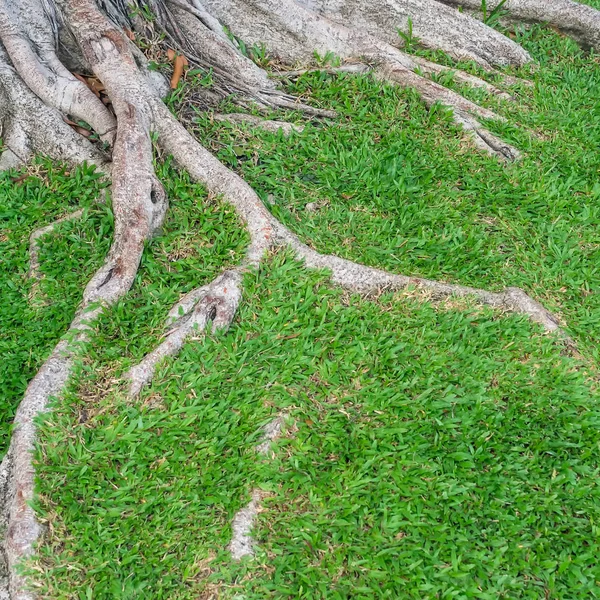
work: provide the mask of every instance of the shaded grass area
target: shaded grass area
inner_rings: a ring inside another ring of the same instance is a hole
[[[434,306],[412,293],[365,302],[327,286],[323,274],[310,273],[284,255],[273,255],[260,273],[248,274],[243,305],[230,333],[212,338],[199,332],[176,359],[167,361],[138,401],[124,401],[118,380],[121,373],[157,343],[171,302],[239,259],[247,240],[233,214],[168,166],[162,172],[173,206],[162,236],[150,243],[132,293],[101,319],[69,392],[43,424],[39,453],[39,513],[50,529],[39,552],[43,593],[48,598],[533,598],[595,598],[600,596],[598,463],[600,448],[597,372],[600,308],[598,183],[600,71],[596,58],[540,27],[517,35],[543,66],[533,75],[535,90],[521,89],[516,107],[483,98],[513,124],[492,127],[526,152],[521,163],[507,166],[473,152],[443,110],[426,111],[415,93],[373,83],[368,77],[304,76],[289,89],[340,113],[339,120],[311,126],[291,138],[211,122],[207,115],[198,118],[196,133],[255,187],[275,215],[317,248],[395,271],[494,289],[517,284],[560,315],[581,349],[584,360],[565,355],[562,347],[525,319],[476,309],[463,302]],[[255,533],[260,545],[256,559],[233,565],[225,552],[234,513],[248,502],[253,486],[261,487],[267,497]],[[43,265],[60,247],[69,228],[83,227],[88,240],[110,231],[110,213],[97,208],[96,220],[67,224],[46,241]],[[262,426],[282,411],[288,415],[286,433],[269,461],[258,460],[254,450]],[[513,125],[520,122],[538,134],[534,137]]]

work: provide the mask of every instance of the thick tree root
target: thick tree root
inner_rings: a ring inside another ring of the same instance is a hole
[[[30,503],[33,499],[35,471],[32,462],[36,433],[35,418],[45,411],[51,398],[59,396],[63,391],[73,367],[73,360],[77,347],[87,339],[90,323],[101,313],[101,307],[86,311],[83,306],[69,328],[69,340],[63,339],[57,345],[29,385],[19,407],[14,420],[11,442],[4,463],[7,475],[7,482],[4,498],[0,499],[1,506],[7,526],[5,537],[4,548],[10,579],[10,599],[15,600],[31,600],[35,596],[28,591],[27,581],[18,571],[18,564],[33,553],[34,547],[42,531]]]
[[[398,45],[402,42],[397,30],[409,32],[408,20],[411,20],[414,39],[429,47],[441,49],[461,60],[473,60],[485,66],[514,64],[523,65],[531,59],[520,46],[475,19],[444,6],[433,0],[358,0],[351,2],[338,2],[330,0],[281,0],[205,0],[206,9],[247,43],[266,43],[274,52],[284,56],[287,62],[305,61],[305,47],[311,45],[313,32],[306,26],[308,14],[323,38],[328,28],[336,39],[337,47],[324,48],[322,44],[313,44],[310,51],[317,50],[322,56],[328,51],[344,56],[343,46],[349,41],[347,35],[337,33],[338,29],[361,31],[390,45]]]
[[[118,47],[119,41],[104,37],[99,39],[97,33],[86,28],[94,23],[95,8],[78,3],[78,7],[69,5],[64,8],[73,12],[73,22],[82,25],[76,32],[87,59],[106,86],[112,99],[119,123],[119,133],[114,146],[112,175],[113,183],[113,209],[115,216],[115,231],[112,246],[105,263],[90,281],[83,295],[83,301],[69,329],[68,338],[61,340],[28,387],[14,419],[14,429],[8,454],[9,483],[4,504],[8,525],[5,543],[5,550],[10,576],[10,591],[12,600],[28,600],[34,597],[27,590],[26,581],[18,572],[16,565],[31,554],[40,534],[40,528],[30,504],[34,493],[34,470],[32,462],[36,431],[35,418],[46,409],[51,398],[61,394],[73,367],[74,356],[79,346],[87,340],[90,322],[97,318],[104,307],[112,304],[125,294],[131,286],[140,261],[145,242],[160,225],[166,210],[166,197],[153,172],[148,118],[131,90],[131,82],[120,78],[123,68]],[[95,23],[101,32],[107,23]],[[136,68],[134,72],[137,80],[141,78]]]
[[[585,47],[600,48],[600,12],[592,7],[569,0],[508,0],[500,6],[504,14],[517,21],[550,24],[576,40]],[[480,0],[437,0],[446,4],[464,7],[474,11],[480,11],[482,5]],[[494,10],[499,4],[500,0],[488,0],[487,7],[489,11]]]
[[[42,4],[39,0],[30,0],[26,3],[13,3],[8,0],[0,0],[0,36],[12,63],[31,91],[47,104],[62,112],[90,123],[101,139],[112,143],[116,129],[116,121],[104,105],[83,82],[79,80],[63,66],[56,56],[54,36]]]
[[[112,153],[112,198],[115,226],[113,241],[105,262],[86,286],[81,304],[65,338],[60,341],[28,387],[16,415],[10,447],[0,469],[0,524],[6,523],[5,548],[12,600],[33,599],[16,565],[32,553],[41,530],[30,505],[34,490],[33,452],[36,434],[35,418],[47,409],[50,398],[61,395],[81,345],[88,341],[91,325],[101,312],[126,294],[134,280],[145,243],[160,225],[167,209],[166,195],[152,168],[151,129],[157,133],[159,145],[198,181],[234,207],[252,239],[244,263],[184,297],[170,313],[169,328],[162,343],[129,373],[131,395],[135,395],[150,381],[160,360],[179,351],[186,339],[212,322],[213,331],[230,326],[240,302],[244,270],[259,267],[269,249],[290,248],[307,267],[330,271],[332,283],[366,296],[414,287],[425,290],[433,300],[459,296],[499,310],[524,314],[550,332],[562,334],[558,320],[519,288],[493,292],[390,273],[315,251],[273,218],[252,189],[199,144],[172,115],[163,103],[140,55],[116,24],[124,7],[120,0],[106,0],[101,5],[111,7],[112,21],[101,12],[95,0],[0,0],[0,121],[4,146],[0,169],[18,165],[37,152],[72,162],[89,161],[106,170],[106,157],[64,122],[62,112],[83,116],[99,132],[112,138],[109,125],[114,123],[62,65],[56,51],[56,36],[48,16],[56,8],[79,46],[76,62],[89,67],[105,87],[114,108],[118,127]],[[191,0],[190,7],[182,7],[186,0],[173,0],[165,21],[191,39],[190,45],[200,60],[213,59],[234,89],[262,107],[305,108],[321,115],[330,113],[303,106],[281,91],[222,34],[221,21],[249,44],[264,42],[289,63],[311,61],[315,49],[322,55],[330,52],[349,62],[360,60],[380,78],[417,89],[429,106],[439,102],[452,109],[455,120],[474,135],[484,149],[512,159],[517,151],[497,140],[478,121],[499,117],[422,76],[444,73],[444,68],[410,56],[396,48],[387,21],[397,23],[401,9],[422,29],[427,23],[410,16],[414,7],[415,15],[450,15],[450,11],[431,0],[378,0],[371,4],[356,0],[356,11],[343,23],[338,22],[339,4],[323,0]],[[480,64],[521,64],[530,59],[524,50],[470,18],[454,12],[435,29],[449,28],[448,23],[465,24],[453,37],[434,31],[428,44],[456,51],[455,56],[476,58]],[[244,521],[251,525],[233,525],[242,546],[253,547],[249,535],[253,516],[260,508],[260,493],[255,491]],[[458,80],[500,96],[504,93],[476,78],[458,73]],[[532,0],[511,0],[506,5],[515,15],[518,6],[538,4]],[[32,238],[32,271],[39,273],[39,258]],[[566,0],[550,0],[552,7],[573,6]],[[263,440],[257,451],[267,453],[271,444]]]
[[[357,17],[356,22],[350,21],[330,20],[309,9],[315,5],[322,8],[320,3],[306,0],[307,8],[291,0],[272,1],[210,0],[205,5],[239,37],[253,44],[266,44],[267,48],[289,64],[297,62],[311,62],[315,49],[322,55],[333,54],[350,63],[366,62],[373,67],[376,78],[403,86],[417,89],[427,106],[439,103],[450,109],[457,124],[466,130],[479,148],[493,155],[509,160],[518,158],[519,152],[493,135],[479,122],[479,118],[497,120],[501,119],[498,115],[467,100],[458,94],[432,81],[424,75],[433,75],[446,72],[446,68],[422,59],[413,57],[399,50],[390,43],[389,35],[383,35],[381,24],[376,27],[369,21],[363,21]],[[458,81],[482,88],[491,93],[500,96],[505,94],[492,85],[466,73],[459,72],[455,76]],[[375,4],[383,4],[389,9],[394,3],[382,0]],[[357,2],[351,6],[363,6],[369,3]]]
[[[101,170],[106,171],[107,158],[85,138],[77,133],[64,121],[62,116],[57,110],[46,105],[30,90],[13,68],[7,55],[0,44],[0,132],[3,138],[4,152],[0,160],[0,170],[17,167],[26,163],[33,154],[41,153],[58,160],[77,164],[86,161],[97,166]]]
[[[232,537],[228,549],[231,555],[234,560],[240,560],[247,556],[253,556],[255,551],[255,543],[252,537],[252,530],[257,516],[261,510],[261,505],[264,498],[264,494],[260,489],[256,488],[251,492],[251,501],[243,508],[236,513],[232,522]],[[257,454],[267,457],[270,453],[272,445],[280,436],[285,419],[282,415],[278,417],[266,425],[263,429],[263,435],[260,442],[256,448]]]

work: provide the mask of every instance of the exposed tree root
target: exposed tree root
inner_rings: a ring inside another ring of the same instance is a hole
[[[149,134],[150,121],[142,106],[134,104],[129,93],[131,82],[119,78],[123,68],[120,54],[111,38],[98,36],[97,30],[86,29],[94,24],[102,31],[104,23],[98,23],[95,11],[85,15],[86,5],[65,7],[75,12],[73,22],[83,18],[79,41],[86,57],[108,89],[119,121],[119,132],[114,146],[112,175],[113,185],[113,208],[115,216],[115,231],[112,246],[105,263],[93,277],[84,291],[83,301],[69,329],[68,339],[61,340],[29,385],[14,420],[14,429],[8,454],[9,483],[4,503],[8,524],[5,543],[5,550],[10,576],[11,598],[22,600],[34,597],[27,590],[26,582],[17,570],[17,564],[32,553],[40,534],[40,528],[30,504],[34,494],[34,471],[32,460],[36,430],[34,418],[46,410],[50,398],[61,395],[73,367],[73,359],[78,346],[87,340],[90,323],[98,316],[104,306],[113,304],[129,290],[138,267],[145,242],[161,223],[166,210],[166,197],[152,170],[152,153]],[[138,81],[140,77],[136,67],[135,76]]]
[[[83,214],[83,209],[79,209],[54,221],[54,222],[33,231],[30,237],[29,257],[30,265],[28,276],[32,281],[32,285],[30,293],[30,301],[36,300],[41,277],[40,271],[39,246],[39,242],[40,238],[54,231],[59,224],[69,221],[79,219]]]
[[[253,127],[265,130],[269,132],[276,133],[280,131],[286,136],[288,136],[295,132],[299,133],[305,130],[303,126],[286,122],[263,119],[247,114],[240,113],[228,114],[213,114],[213,120],[235,124],[247,124]]]
[[[5,151],[0,159],[0,170],[16,167],[26,163],[34,153],[46,154],[55,159],[75,163],[86,161],[97,166],[105,171],[107,158],[85,138],[74,131],[63,119],[61,113],[43,103],[26,85],[11,65],[8,57],[0,45],[0,127]]]
[[[457,82],[469,85],[473,87],[482,89],[491,95],[493,95],[505,100],[514,100],[511,94],[499,88],[480,78],[460,70],[450,68],[427,60],[417,56],[412,56],[411,58],[423,74],[432,75],[450,74]],[[358,62],[354,62],[335,67],[312,68],[297,70],[274,72],[273,77],[292,79],[310,72],[324,72],[330,74],[338,74],[342,73],[355,74],[363,74],[371,72],[374,70],[372,66]],[[515,83],[514,78],[508,81],[511,85]]]
[[[30,0],[26,3],[13,3],[8,0],[0,0],[0,36],[12,63],[31,91],[47,104],[59,110],[63,113],[88,122],[103,140],[112,142],[116,129],[116,121],[104,105],[85,84],[68,71],[57,58],[54,45],[55,41],[48,19],[40,0]]]
[[[72,370],[76,353],[88,338],[91,325],[101,312],[128,292],[134,280],[146,242],[160,225],[168,208],[165,193],[153,170],[151,132],[156,131],[159,145],[198,181],[233,206],[252,238],[244,262],[181,299],[169,315],[168,330],[162,343],[128,374],[132,396],[150,381],[160,360],[177,353],[187,338],[212,323],[213,331],[230,326],[241,300],[242,277],[247,269],[259,267],[268,250],[289,247],[307,267],[328,270],[333,283],[365,296],[412,287],[426,289],[432,298],[466,297],[499,310],[524,314],[550,332],[561,333],[557,319],[519,288],[493,292],[391,273],[316,252],[273,218],[253,190],[198,143],[173,116],[160,99],[162,77],[149,73],[145,59],[121,29],[134,24],[122,0],[102,0],[102,11],[94,0],[0,0],[0,122],[4,153],[0,159],[0,169],[21,165],[35,152],[61,160],[94,163],[107,172],[107,157],[62,120],[67,114],[84,119],[113,144],[111,170],[115,232],[106,261],[89,282],[67,336],[59,342],[28,387],[16,415],[10,447],[0,469],[0,524],[6,523],[5,548],[12,600],[33,599],[16,567],[20,561],[31,555],[41,532],[30,504],[34,490],[33,452],[36,434],[35,418],[47,409],[50,398],[61,395]],[[280,90],[223,32],[222,23],[249,45],[265,43],[271,52],[289,64],[310,64],[315,49],[322,55],[332,53],[348,64],[341,68],[355,72],[371,70],[376,77],[418,90],[428,107],[438,102],[451,109],[457,123],[471,133],[481,148],[505,158],[516,158],[517,151],[494,137],[479,122],[500,117],[428,79],[448,69],[401,52],[395,28],[407,25],[410,17],[420,41],[460,58],[471,58],[484,66],[526,63],[531,57],[516,44],[476,20],[431,0],[176,0],[154,0],[149,4],[158,10],[157,20],[168,37],[198,63],[212,68],[222,93],[234,92],[239,103],[252,103],[264,109],[291,108],[322,116],[335,114],[304,105]],[[555,20],[557,25],[592,44],[599,13],[564,0],[509,0],[505,5],[512,15],[530,20]],[[117,129],[113,137],[115,120],[87,87],[70,73],[65,64],[91,70],[105,87],[115,110]],[[260,508],[260,493],[255,491],[245,517],[234,521],[234,536],[241,546],[235,553],[251,551],[250,531],[253,516]],[[506,93],[469,74],[455,72],[456,80],[510,100]],[[31,275],[39,273],[37,241],[52,225],[31,235]],[[257,451],[267,453],[271,440],[264,439]]]
[[[407,33],[412,30],[413,40],[428,48],[440,49],[458,60],[472,60],[487,69],[491,66],[522,65],[530,61],[531,57],[517,44],[481,22],[465,14],[452,10],[448,10],[436,0],[358,0],[354,2],[339,2],[335,0],[300,0],[300,3],[317,10],[323,16],[337,23],[356,29],[366,29],[368,33],[392,45],[398,45],[399,39],[398,30]]]
[[[261,510],[261,504],[265,495],[260,489],[256,488],[251,492],[251,501],[243,508],[236,513],[232,522],[232,538],[228,547],[232,557],[235,560],[239,560],[247,556],[253,556],[255,551],[255,544],[251,534],[257,516]],[[256,448],[257,453],[266,457],[270,452],[273,442],[280,437],[285,418],[283,416],[279,416],[263,427],[263,435],[260,442]]]
[[[239,269],[226,271],[209,284],[187,295],[171,312],[182,313],[165,335],[165,340],[149,354],[125,376],[129,383],[129,396],[136,396],[146,384],[150,382],[153,377],[156,367],[164,358],[176,354],[181,348],[188,337],[196,332],[202,332],[211,321],[213,332],[228,328],[235,315],[241,299],[241,284],[242,274]]]
[[[322,55],[334,54],[343,60],[351,62],[364,61],[373,66],[373,72],[377,78],[403,86],[417,89],[428,107],[438,102],[451,110],[455,121],[469,133],[479,148],[493,155],[509,160],[518,158],[519,152],[493,135],[479,122],[478,118],[498,120],[498,115],[467,100],[458,94],[432,81],[418,72],[429,75],[445,72],[445,68],[420,58],[416,59],[390,44],[389,36],[380,35],[381,23],[375,27],[369,20],[330,20],[291,0],[272,1],[254,0],[209,0],[205,5],[239,37],[253,44],[265,43],[268,49],[287,63],[310,62],[315,49]],[[476,77],[457,71],[457,80],[477,86],[497,95],[504,94],[500,90]],[[381,0],[377,4],[383,4],[390,10],[396,4]],[[357,1],[351,6],[365,8],[368,3]],[[307,0],[307,7],[322,4]]]
[[[413,287],[427,290],[433,299],[438,300],[454,297],[471,298],[477,303],[503,311],[526,315],[534,322],[538,323],[548,332],[560,332],[559,320],[520,288],[512,287],[500,292],[492,292],[482,289],[389,273],[382,270],[366,266],[334,256],[320,254],[303,243],[291,232],[284,230],[279,233],[295,252],[298,258],[304,260],[307,267],[331,271],[332,282],[358,294],[369,296],[388,291],[397,291]]]
[[[277,247],[289,247],[308,267],[330,271],[333,282],[353,292],[369,296],[385,291],[397,291],[413,286],[426,289],[438,299],[454,296],[471,297],[474,301],[502,310],[525,314],[550,332],[559,331],[559,321],[541,305],[518,288],[511,288],[499,293],[457,285],[393,274],[336,257],[321,254],[310,248],[270,215],[256,193],[237,175],[230,171],[195,141],[193,137],[171,117],[169,112],[157,105],[157,128],[161,144],[166,151],[173,155],[176,161],[214,194],[219,194],[234,207],[248,229],[252,240],[244,266],[257,267],[267,251]],[[166,335],[166,339],[138,365],[131,369],[127,376],[130,383],[129,393],[134,396],[150,381],[157,365],[161,360],[178,352],[187,338],[205,327],[213,319],[213,329],[227,328],[231,323],[241,297],[240,289],[242,269],[226,272],[209,285],[187,294],[169,313],[169,323],[172,328]]]
[[[592,7],[569,0],[508,0],[500,6],[504,14],[516,21],[523,22],[546,23],[554,26],[576,40],[585,47],[600,48],[600,12]],[[482,5],[479,0],[438,0],[446,4],[464,7],[474,11],[480,11]],[[488,0],[487,5],[489,11],[494,10],[499,4],[501,0]]]

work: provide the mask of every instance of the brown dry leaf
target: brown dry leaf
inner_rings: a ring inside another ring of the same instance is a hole
[[[101,81],[99,79],[95,78],[88,78],[87,83],[90,88],[95,94],[99,96],[100,92],[101,92],[105,91],[105,87]]]
[[[123,30],[124,32],[131,41],[135,41],[135,36],[133,32],[129,29],[128,28],[124,28]]]
[[[171,81],[171,89],[176,89],[178,85],[180,79],[183,73],[184,65],[185,67],[188,63],[187,59],[182,55],[177,55],[175,58],[173,75]]]
[[[63,116],[63,121],[69,125],[75,127],[79,125],[65,116]]]
[[[173,61],[176,55],[176,51],[170,48],[167,51],[167,56],[170,61]]]
[[[85,77],[78,73],[74,72],[72,74],[79,80],[87,85],[87,81],[86,81]]]
[[[87,138],[91,136],[91,131],[79,126],[75,126],[74,129],[81,135],[82,135]]]
[[[13,178],[12,177],[11,182],[16,184],[21,182],[28,178],[30,176],[29,173],[27,173],[17,177]],[[3,239],[2,241],[7,241]]]

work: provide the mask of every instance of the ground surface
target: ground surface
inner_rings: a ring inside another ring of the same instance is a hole
[[[150,244],[131,294],[102,318],[70,389],[43,426],[39,449],[39,515],[49,527],[35,569],[46,596],[50,598],[577,598],[600,597],[599,536],[600,397],[597,390],[600,331],[600,61],[553,32],[536,27],[519,38],[541,66],[531,77],[536,88],[516,90],[517,106],[465,91],[521,125],[489,126],[525,152],[522,162],[508,166],[473,152],[442,110],[427,111],[414,93],[382,86],[365,77],[306,75],[289,89],[341,114],[337,120],[314,124],[290,138],[197,117],[194,131],[223,160],[238,169],[285,224],[320,250],[358,260],[393,271],[492,289],[518,285],[559,315],[580,349],[575,357],[526,319],[448,302],[438,306],[413,293],[364,301],[344,294],[285,255],[273,255],[260,273],[248,275],[243,305],[229,334],[190,340],[179,357],[164,364],[154,383],[135,401],[124,401],[118,377],[155,346],[174,300],[239,261],[247,241],[233,212],[160,160],[172,207],[162,234]],[[112,215],[106,205],[94,203],[103,184],[90,170],[66,171],[41,163],[30,177],[15,182],[15,173],[0,178],[0,283],[3,301],[0,319],[2,414],[10,415],[38,365],[71,320],[85,281],[100,264],[108,246]],[[257,487],[265,496],[255,531],[257,557],[234,564],[227,551],[233,518]],[[29,233],[80,206],[87,207],[83,219],[66,222],[42,240],[40,258],[44,277],[34,294],[27,278]],[[287,425],[271,456],[256,460],[262,426],[284,413]],[[189,117],[189,107],[175,98],[171,106]],[[10,419],[2,420],[0,432],[5,445]]]

